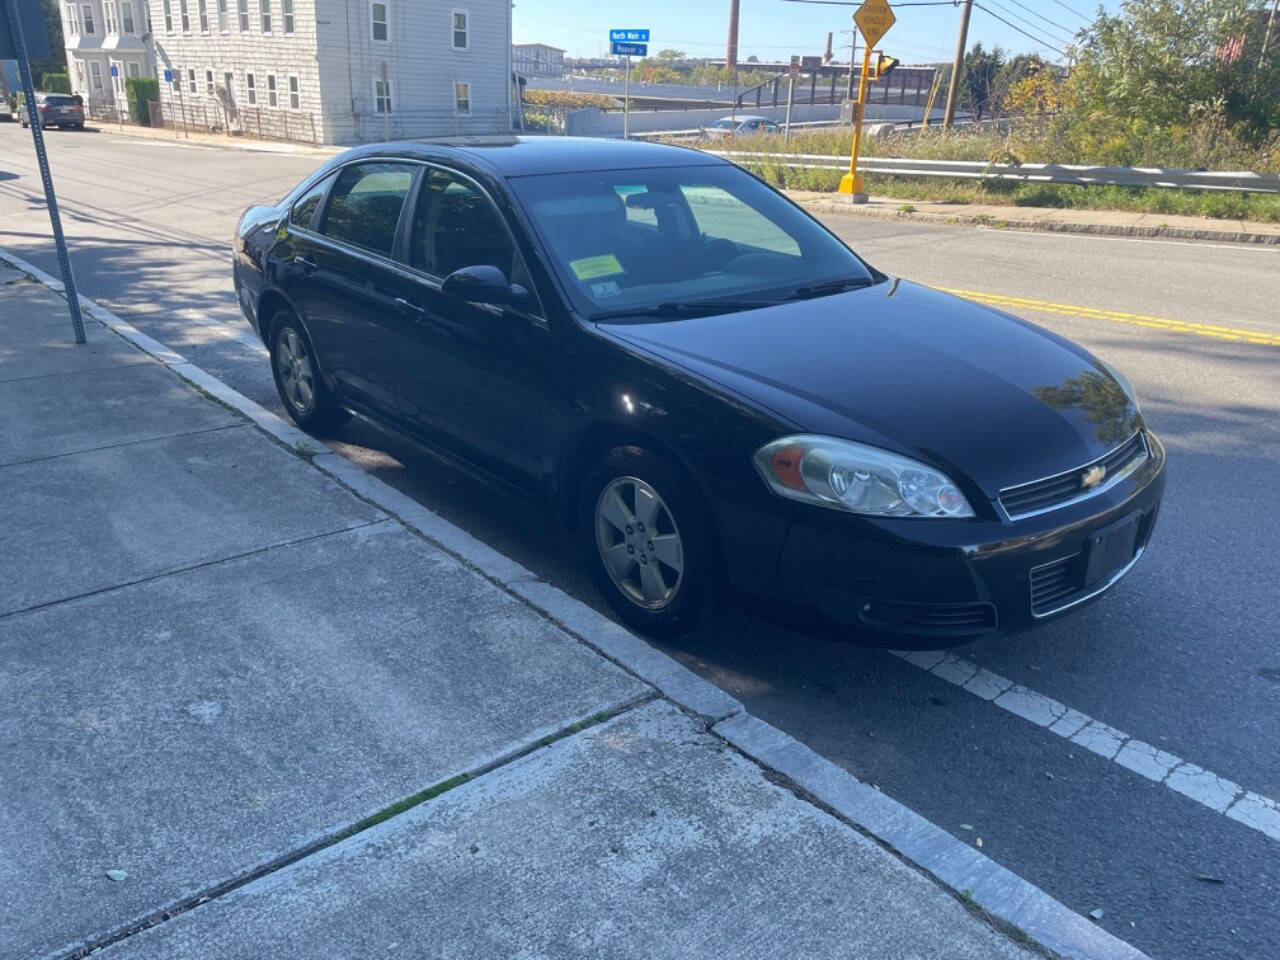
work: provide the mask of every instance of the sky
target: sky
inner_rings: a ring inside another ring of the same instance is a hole
[[[730,0],[641,0],[623,5],[593,0],[514,0],[513,27],[515,43],[539,42],[566,49],[571,56],[599,56],[607,52],[609,28],[650,28],[650,54],[671,47],[692,56],[724,57]],[[769,0],[740,0],[739,59],[755,54],[762,60],[784,60],[793,55],[822,54],[827,31],[835,32],[833,46],[837,59],[847,60],[854,6]],[[998,44],[1012,53],[1037,52],[1051,60],[1059,60],[1075,31],[1085,26],[1098,6],[1097,0],[975,0],[969,31],[969,43]],[[897,22],[878,46],[888,54],[899,58],[905,64],[951,60],[954,54],[961,8],[943,0],[941,6],[894,6]],[[1114,12],[1119,0],[1108,0],[1103,5]],[[1034,35],[1035,40],[1022,34],[1018,29]]]

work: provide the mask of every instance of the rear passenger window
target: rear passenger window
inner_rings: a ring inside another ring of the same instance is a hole
[[[321,232],[332,239],[384,255],[391,255],[398,220],[412,181],[414,168],[410,165],[389,163],[370,163],[348,167],[339,174],[333,188]]]
[[[303,228],[310,228],[321,201],[331,181],[331,178],[324,178],[303,195],[292,207],[290,215],[290,220],[293,225]]]

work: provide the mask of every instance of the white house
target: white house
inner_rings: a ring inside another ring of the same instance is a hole
[[[125,78],[153,75],[154,64],[148,39],[147,0],[76,0],[62,4],[63,28],[69,74],[73,92],[79,93],[90,105],[125,104]]]
[[[131,0],[150,4],[149,66],[161,82],[161,102],[167,116],[197,126],[268,133],[317,142],[340,143],[421,136],[498,133],[511,130],[511,9],[509,0]],[[107,7],[126,0],[96,0]]]
[[[561,77],[564,73],[564,50],[541,43],[515,44],[513,50],[513,63],[516,73],[524,76]]]

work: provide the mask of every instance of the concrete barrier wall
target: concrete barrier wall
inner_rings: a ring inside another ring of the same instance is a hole
[[[685,130],[707,125],[731,114],[727,107],[673,111],[632,111],[630,117],[631,133],[647,133],[666,130]],[[623,116],[621,112],[606,112],[598,108],[588,108],[567,113],[566,134],[577,136],[621,137],[623,130]],[[864,122],[922,120],[924,111],[922,107],[907,105],[868,104]],[[792,112],[792,122],[797,123],[812,121],[834,121],[839,119],[842,105],[794,104]],[[766,116],[781,124],[786,118],[786,107],[752,107],[739,109],[736,114]],[[934,109],[934,116],[941,118],[941,109]]]

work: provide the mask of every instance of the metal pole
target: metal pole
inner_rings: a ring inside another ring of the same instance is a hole
[[[624,140],[629,138],[630,84],[630,75],[631,57],[629,53],[625,57],[625,75],[624,106]]]
[[[940,85],[941,79],[939,71],[935,68],[934,76],[931,82],[929,95],[925,105],[922,125],[922,129],[927,129],[931,120],[931,113],[936,96]]]
[[[182,117],[183,133],[185,138],[189,139],[189,133],[187,127],[187,117],[185,109],[185,101],[182,87],[183,79],[179,75],[177,86],[180,110]],[[175,132],[176,130],[176,121],[175,123]]]
[[[793,72],[789,78],[787,103],[784,134],[784,146],[789,140],[789,136],[791,123],[792,109],[794,98],[794,86],[795,76]]]
[[[42,128],[16,0],[6,0],[21,83],[24,95],[24,106],[27,111],[53,232],[58,260],[71,317],[75,342],[80,345],[87,342],[71,264],[63,232],[45,147]]]
[[[383,112],[384,142],[389,140],[389,122],[390,100],[390,93],[388,81],[388,71],[386,62],[382,60],[381,67],[382,81],[386,107]],[[456,100],[457,94],[455,81],[455,113],[456,111]]]
[[[842,178],[838,189],[838,193],[850,195],[852,202],[866,202],[866,196],[863,190],[862,177],[857,173],[856,166],[860,143],[864,109],[867,93],[867,83],[870,66],[871,47],[868,43],[864,48],[864,58],[859,82],[858,97],[855,106],[855,121],[849,170]]]
[[[943,121],[943,131],[951,128],[957,96],[957,91],[960,85],[963,62],[967,40],[967,33],[972,7],[972,0],[965,0],[962,12],[952,73],[949,85]]]

